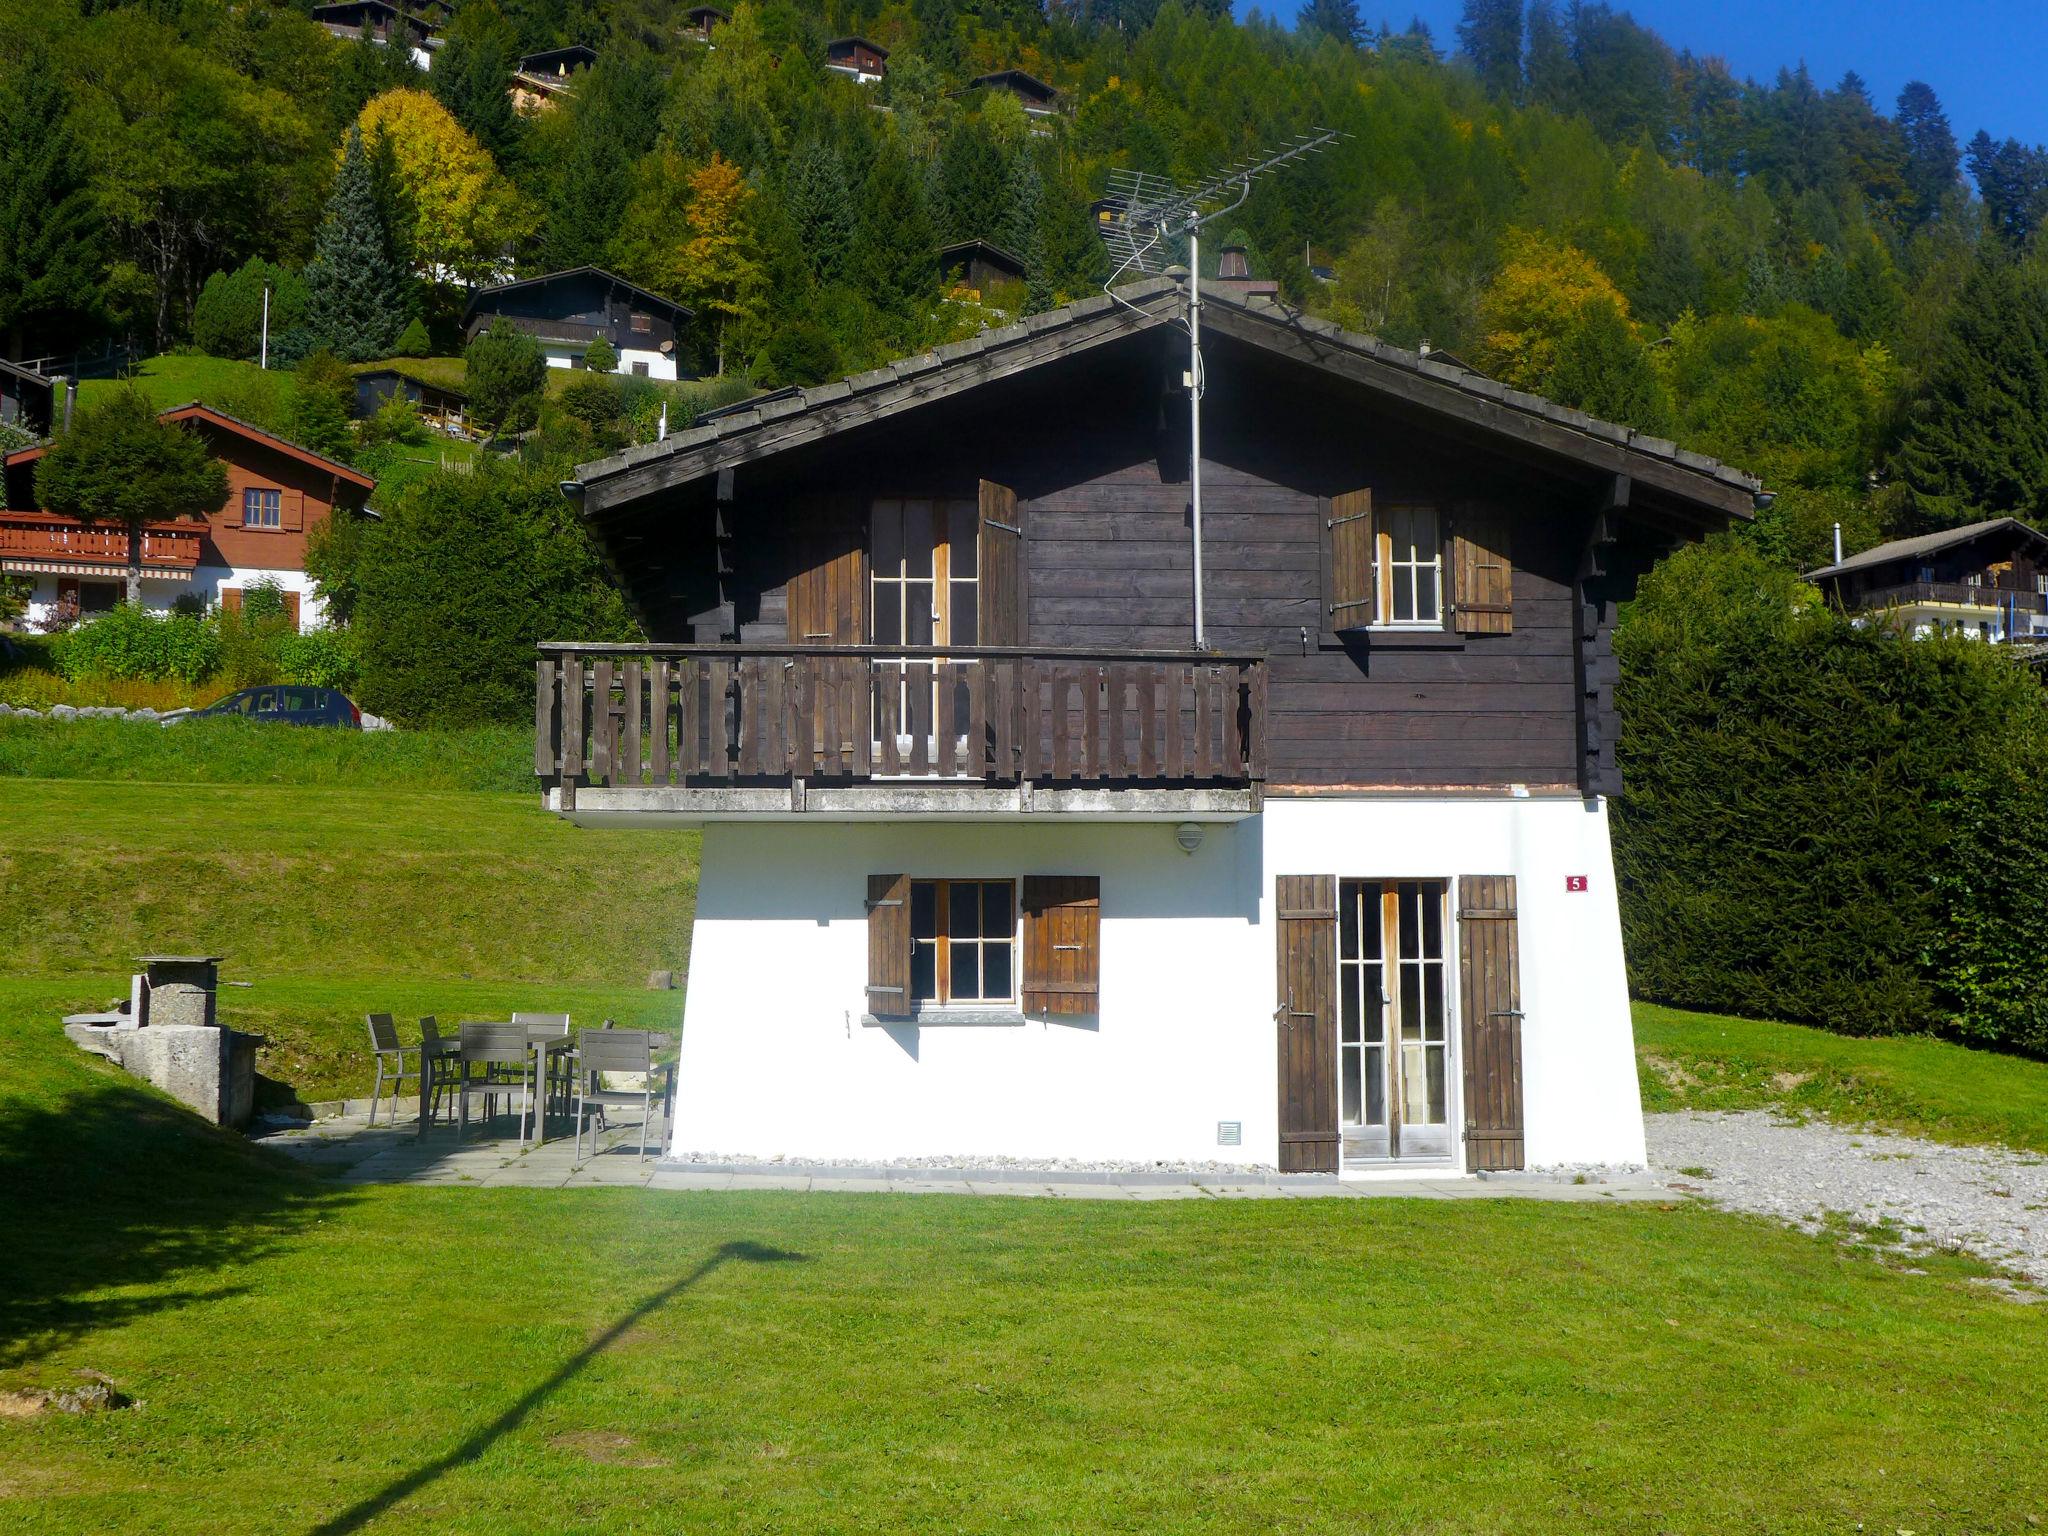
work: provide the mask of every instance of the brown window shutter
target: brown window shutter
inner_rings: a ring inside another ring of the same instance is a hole
[[[863,505],[845,497],[824,498],[806,506],[799,515],[797,540],[799,569],[790,579],[787,592],[788,638],[790,644],[859,644],[866,641],[865,607],[867,567],[865,551],[866,523]]]
[[[295,591],[284,591],[282,595],[285,614],[294,633],[299,629],[301,594]]]
[[[1459,934],[1466,1157],[1468,1171],[1521,1169],[1524,1165],[1522,1035],[1515,877],[1509,876],[1464,876],[1459,879]]]
[[[218,593],[220,605],[223,611],[240,613],[243,603],[243,590],[238,588],[222,587]]]
[[[870,874],[867,897],[868,961],[867,1004],[870,1015],[880,1018],[908,1018],[911,1012],[909,993],[911,940],[910,935],[909,876],[902,874]]]
[[[1276,887],[1279,1168],[1284,1172],[1337,1172],[1340,1156],[1336,1075],[1337,882],[1333,875],[1277,876]]]
[[[979,600],[979,637],[955,637],[988,646],[1020,646],[1026,643],[1023,579],[1023,525],[1017,496],[1013,489],[985,480],[979,482],[978,596]]]
[[[1025,1012],[1059,1015],[1089,1015],[1099,1013],[1100,935],[1100,879],[1093,876],[1026,876],[1022,881],[1023,1003]]]
[[[1453,512],[1451,597],[1453,626],[1458,632],[1470,634],[1503,634],[1512,632],[1512,529],[1509,514],[1501,507],[1468,502]]]
[[[1376,621],[1375,572],[1375,526],[1371,490],[1362,489],[1331,497],[1322,503],[1322,531],[1325,572],[1324,634],[1332,637],[1341,632],[1365,628]]]
[[[303,531],[305,526],[305,492],[295,489],[283,489],[280,494],[280,528],[284,531]]]

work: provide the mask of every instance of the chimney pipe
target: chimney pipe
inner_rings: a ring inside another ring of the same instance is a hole
[[[67,434],[71,425],[76,405],[78,392],[78,382],[74,377],[65,380],[65,392],[62,416],[62,428]]]
[[[1842,562],[1843,554],[1841,525],[1838,521],[1833,524],[1833,541],[1834,563],[1838,565]]]

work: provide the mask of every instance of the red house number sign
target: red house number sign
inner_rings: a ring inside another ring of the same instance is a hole
[[[1588,891],[1588,877],[1584,875],[1566,875],[1565,880],[1567,893],[1582,893]]]

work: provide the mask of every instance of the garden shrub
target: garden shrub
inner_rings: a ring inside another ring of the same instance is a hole
[[[59,638],[52,647],[60,673],[75,682],[97,677],[126,680],[173,680],[193,685],[214,674],[223,653],[218,628],[205,619],[183,614],[156,616],[139,606],[124,604],[80,624]]]
[[[1751,550],[1726,542],[1679,551],[1646,577],[1617,634],[1625,793],[1614,805],[1615,858],[1632,985],[1640,996],[1684,1006],[1808,1022],[1855,1034],[1944,1029],[1987,1043],[2041,1049],[2048,985],[2037,962],[2048,933],[2048,901],[2034,866],[2048,820],[2048,695],[2007,652],[1962,638],[1918,640],[1829,611],[1811,588]]]
[[[289,633],[280,637],[276,649],[277,666],[281,681],[337,689],[351,694],[356,686],[358,667],[352,634],[347,630],[325,628],[302,633]]]

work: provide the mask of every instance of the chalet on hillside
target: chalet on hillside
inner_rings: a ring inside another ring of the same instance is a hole
[[[617,373],[671,380],[679,378],[677,335],[692,311],[603,269],[587,266],[509,282],[479,290],[470,298],[465,317],[465,341],[471,340],[501,318],[538,339],[550,367],[581,369],[588,344],[602,336],[618,355]]]
[[[825,68],[853,79],[862,84],[876,84],[884,77],[889,50],[860,36],[847,36],[833,39],[827,43]]]
[[[571,91],[577,76],[594,65],[597,57],[595,50],[585,45],[578,44],[522,56],[518,61],[508,90],[516,110],[529,114],[545,110]]]
[[[1028,116],[1035,118],[1051,117],[1059,108],[1060,93],[1053,87],[1022,70],[1009,68],[977,76],[969,82],[968,89],[1004,92],[1017,98]]]
[[[332,35],[349,42],[365,35],[380,45],[400,44],[408,49],[416,66],[430,71],[433,54],[440,47],[440,27],[446,16],[415,5],[399,6],[388,0],[334,0],[313,6],[308,14]]]
[[[356,372],[352,417],[358,421],[372,416],[396,394],[411,402],[424,422],[443,431],[461,433],[467,431],[467,397],[465,391],[444,385],[437,385],[392,368],[380,368]]]
[[[544,645],[537,660],[535,766],[547,806],[580,823],[704,828],[692,943],[672,1150],[856,1161],[916,1157],[1222,1162],[1364,1178],[1578,1164],[1640,1165],[1646,1155],[1606,810],[1617,792],[1614,615],[1658,554],[1750,516],[1756,482],[1714,460],[1267,302],[1205,301],[1200,517],[1193,516],[1184,290],[1156,278],[833,383],[762,397],[580,470],[566,489],[619,577],[650,643]]]
[[[1226,245],[1221,248],[1217,275],[1211,279],[1205,279],[1202,286],[1204,296],[1221,295],[1233,297],[1243,302],[1256,302],[1277,298],[1279,286],[1276,280],[1254,278],[1251,274],[1247,250],[1239,245]]]
[[[36,437],[49,436],[56,422],[56,380],[0,358],[0,425],[13,427]]]
[[[715,27],[731,21],[730,13],[723,9],[708,5],[697,5],[685,11],[684,16],[685,35],[699,42],[710,44]]]
[[[947,285],[968,289],[979,299],[998,287],[1023,283],[1028,275],[1022,259],[1002,247],[983,239],[972,239],[943,246],[938,252],[941,271]]]
[[[2013,517],[2000,517],[1934,533],[1887,542],[1807,574],[1840,607],[1850,612],[1887,615],[1914,634],[1957,633],[1992,641],[2024,641],[2048,637],[2048,536]]]
[[[192,403],[162,412],[160,418],[198,433],[227,472],[229,490],[222,506],[201,521],[168,521],[146,525],[142,542],[142,603],[155,611],[167,611],[182,597],[193,594],[206,604],[237,608],[247,588],[269,579],[282,589],[288,612],[300,628],[319,627],[322,607],[304,567],[309,533],[330,515],[361,516],[376,481],[354,469],[207,406]],[[122,524],[89,524],[39,509],[34,494],[34,467],[48,448],[45,444],[8,454],[0,462],[5,511],[0,511],[0,571],[34,578],[27,618],[34,624],[54,614],[88,614],[114,607],[123,599],[129,556],[128,533]]]

